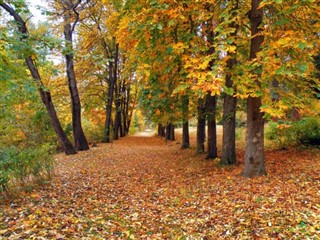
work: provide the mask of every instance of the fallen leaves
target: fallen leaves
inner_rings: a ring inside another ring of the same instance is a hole
[[[218,167],[217,162],[204,161],[201,156],[194,156],[194,149],[180,150],[178,144],[166,145],[159,137],[128,137],[112,144],[102,144],[88,151],[71,156],[57,155],[57,165],[53,181],[49,184],[9,203],[3,203],[0,207],[0,237],[14,239],[32,238],[41,239],[76,239],[226,239],[234,239],[273,238],[277,239],[300,238],[316,239],[320,232],[320,162],[320,151],[316,149],[302,151],[293,149],[286,151],[270,151],[266,153],[269,176],[252,179],[246,179],[239,176],[243,168],[242,164],[232,167]]]

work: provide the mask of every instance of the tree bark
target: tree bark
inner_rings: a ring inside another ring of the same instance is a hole
[[[158,123],[158,128],[157,133],[158,131],[158,136],[162,136],[162,132],[163,128],[162,129],[162,124]]]
[[[216,124],[216,96],[212,96],[210,91],[209,91],[206,97],[206,113],[208,129],[206,130],[208,131],[207,154],[206,159],[213,159],[217,157],[217,147]],[[213,25],[214,20],[211,16],[206,23],[206,29],[208,45],[208,50],[206,54],[209,56],[213,54],[214,54],[215,50],[214,45],[214,39],[215,35],[214,30],[214,23]],[[211,72],[214,65],[214,61],[213,59],[209,62],[208,66],[207,71]],[[208,11],[213,11],[213,6],[211,3],[207,3],[205,7]]]
[[[46,89],[43,84],[38,70],[34,62],[31,57],[32,56],[27,56],[25,60],[28,68],[32,76],[38,87],[39,92],[41,97],[41,99],[46,108],[48,114],[53,128],[57,136],[62,148],[67,155],[74,154],[76,153],[76,151],[67,137],[61,125],[55,110],[51,97],[50,91]],[[22,41],[28,37],[28,30],[26,26],[26,23],[16,11],[9,5],[0,1],[0,6],[8,12],[14,18],[16,23],[17,23],[19,32],[23,35],[21,39]]]
[[[105,131],[104,142],[108,143],[112,142],[111,135],[111,130],[112,112],[112,106],[113,102],[114,88],[113,71],[113,65],[112,61],[109,61],[109,67],[108,65],[109,70],[108,85],[108,92],[106,108],[106,112]]]
[[[196,152],[197,154],[201,154],[204,153],[205,149],[204,145],[205,139],[205,128],[206,124],[205,115],[205,106],[204,99],[201,99],[201,97],[198,101],[198,109],[197,128],[197,141]]]
[[[172,140],[170,138],[170,127],[171,129],[170,124],[167,124],[165,128],[165,137],[166,141]]]
[[[126,97],[127,99],[126,91],[126,87],[125,80],[122,80],[121,93],[120,109],[121,107],[120,116],[121,114],[120,128],[120,137],[125,137],[126,135],[126,127],[125,127],[127,119],[126,112]]]
[[[216,124],[216,96],[211,96],[210,92],[208,95],[207,93],[206,104],[206,111],[208,130],[207,128],[208,134],[208,142],[207,146],[208,146],[206,159],[212,159],[217,158],[217,143]]]
[[[224,98],[223,115],[223,138],[222,151],[221,164],[224,165],[228,165],[235,164],[236,162],[236,107],[237,101],[236,97],[235,97],[225,94]],[[230,75],[227,75],[226,80],[226,86],[228,87],[232,87],[233,85]],[[230,63],[230,65],[233,65],[233,63]]]
[[[118,71],[118,56],[119,52],[118,45],[117,43],[115,49],[114,62],[113,77],[114,85],[115,99],[114,103],[115,101],[116,112],[114,124],[114,140],[118,140],[119,138],[119,132],[121,121],[121,108],[120,104],[121,104],[120,94],[121,88],[119,84],[118,83],[118,79],[117,75]]]
[[[165,137],[166,135],[166,127],[164,126],[162,126],[162,137]]]
[[[131,86],[130,83],[126,89],[125,107],[124,110],[124,128],[125,134],[126,136],[129,132],[131,116],[129,112],[129,110],[131,98],[130,93],[131,95]]]
[[[166,125],[165,134],[165,139],[168,141],[175,141],[175,129],[174,124],[170,123]]]
[[[251,177],[258,176],[266,174],[265,164],[264,149],[264,123],[263,114],[260,110],[261,104],[262,104],[261,97],[252,97],[250,96],[247,100],[247,125],[246,136],[245,159],[245,165],[243,175],[246,177]],[[264,39],[263,35],[258,33],[262,32],[261,26],[263,18],[263,9],[259,7],[261,0],[251,0],[251,10],[249,14],[251,25],[251,36],[254,36],[251,40],[250,53],[250,59],[255,59],[259,51]],[[256,69],[258,77],[261,77],[261,69]],[[258,86],[261,87],[261,83],[257,82]]]
[[[223,128],[222,149],[221,164],[224,165],[228,165],[235,164],[237,160],[236,157],[236,116],[237,102],[237,98],[226,94],[224,97],[223,112]],[[232,86],[232,82],[229,75],[226,79],[226,85],[230,85],[231,88]]]
[[[175,128],[174,124],[170,124],[170,139],[171,141],[175,141]]]
[[[70,21],[71,17],[69,12],[74,7],[69,5],[64,17],[64,31],[65,45],[67,53],[65,56],[66,60],[66,70],[70,95],[71,99],[72,117],[72,121],[74,141],[76,150],[81,151],[88,150],[89,146],[82,127],[81,120],[81,104],[77,86],[75,73],[74,68],[73,40],[73,34],[74,26],[71,26]]]
[[[181,148],[184,149],[188,148],[190,147],[189,134],[189,100],[189,96],[185,95],[186,96],[182,96],[182,109],[183,121],[182,138],[182,143]]]
[[[237,98],[232,95],[226,94],[224,95],[223,116],[223,137],[222,150],[221,165],[231,165],[236,163],[236,110]],[[236,89],[231,78],[231,73],[233,66],[237,65],[236,54],[234,53],[227,53],[231,57],[227,62],[227,68],[230,70],[226,77],[226,82],[225,84],[227,88],[231,88],[235,91]],[[231,28],[235,28],[235,31],[230,36],[236,38],[237,32],[239,27],[236,22],[232,22],[230,25]],[[234,11],[239,8],[238,4],[238,0],[236,0],[232,9],[233,13],[232,12],[232,17],[236,17],[237,13]],[[232,44],[237,47],[235,43]]]

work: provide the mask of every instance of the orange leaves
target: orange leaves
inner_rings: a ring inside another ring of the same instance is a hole
[[[266,155],[270,175],[248,180],[239,176],[242,170],[242,160],[238,165],[226,168],[217,165],[218,161],[203,161],[202,156],[194,156],[193,149],[180,151],[180,145],[175,142],[165,144],[160,138],[152,137],[152,132],[147,132],[148,137],[128,137],[111,145],[101,144],[96,148],[68,157],[62,154],[56,156],[57,164],[55,177],[51,183],[10,203],[0,205],[0,238],[60,238],[149,239],[206,238],[210,239],[229,238],[239,238],[244,239],[259,238],[263,239],[274,238],[289,239],[297,237],[315,239],[319,234],[319,186],[320,153],[319,149],[309,149],[305,151],[290,149],[282,151],[268,151]],[[191,143],[195,144],[195,132],[192,128]],[[239,160],[244,158],[238,153]]]

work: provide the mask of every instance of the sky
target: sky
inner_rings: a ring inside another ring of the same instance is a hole
[[[33,22],[37,24],[39,21],[42,22],[47,20],[46,16],[42,15],[40,9],[38,9],[38,6],[44,7],[48,6],[47,5],[45,0],[32,0],[31,2],[30,0],[28,4],[30,12],[32,13],[33,17],[31,18]]]

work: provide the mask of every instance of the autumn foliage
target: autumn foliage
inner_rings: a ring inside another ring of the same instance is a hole
[[[46,22],[35,23],[30,8],[32,1],[16,0],[0,1],[0,237],[11,239],[271,239],[316,239],[320,234],[319,178],[320,106],[319,18],[320,6],[313,0],[235,0],[221,1],[125,0],[47,0],[42,11],[46,16]],[[148,132],[136,133],[147,128]]]
[[[158,137],[136,137],[132,136],[116,142],[112,146],[100,143],[97,148],[68,157],[62,154],[56,156],[57,165],[54,178],[52,182],[29,193],[25,193],[17,199],[0,205],[0,236],[7,238],[30,238],[34,237],[55,238],[156,239],[264,239],[269,238],[280,239],[317,238],[320,230],[319,181],[319,164],[320,152],[316,149],[292,149],[280,151],[267,151],[268,176],[248,180],[240,176],[243,166],[244,155],[238,152],[239,165],[220,168],[217,161],[206,161],[195,155],[192,149],[181,151],[176,141],[166,144]],[[194,146],[195,137],[191,137],[191,142]]]

